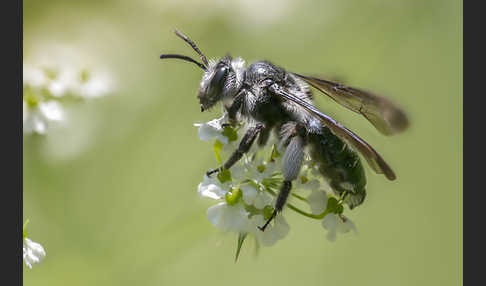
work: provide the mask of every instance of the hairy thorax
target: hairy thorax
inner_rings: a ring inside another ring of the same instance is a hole
[[[242,110],[243,114],[250,117],[255,120],[268,125],[272,126],[292,120],[304,123],[305,119],[300,116],[297,118],[296,110],[302,108],[290,102],[283,102],[282,99],[272,95],[268,90],[269,83],[273,83],[284,84],[290,90],[294,91],[301,98],[307,101],[311,102],[311,94],[306,84],[299,80],[291,74],[267,61],[259,61],[251,64],[245,71],[245,80],[242,88],[248,88]],[[302,110],[301,115],[307,112]]]

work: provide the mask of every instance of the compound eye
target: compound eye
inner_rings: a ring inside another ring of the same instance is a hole
[[[211,84],[215,87],[221,87],[222,83],[223,83],[226,76],[227,71],[227,67],[223,66],[224,67],[219,68],[213,77]]]

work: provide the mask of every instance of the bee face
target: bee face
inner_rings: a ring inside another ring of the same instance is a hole
[[[227,79],[230,72],[232,72],[229,65],[222,60],[214,64],[210,62],[208,69],[203,76],[200,89],[199,89],[197,97],[201,106],[201,111],[207,110],[213,106],[222,99]]]
[[[218,61],[214,61],[210,60],[208,67],[203,76],[197,97],[201,106],[201,111],[205,111],[213,106],[221,100],[225,98],[232,98],[240,88],[243,82],[244,64],[243,60],[239,59],[233,59],[229,56],[227,56]]]

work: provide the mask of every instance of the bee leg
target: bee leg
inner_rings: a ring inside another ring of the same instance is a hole
[[[237,120],[237,115],[242,105],[243,99],[245,94],[244,91],[240,91],[242,92],[238,93],[233,101],[230,106],[225,106],[226,109],[228,114],[229,123],[226,123],[229,125],[234,127],[238,125]]]
[[[257,227],[262,231],[264,231],[270,222],[274,219],[277,214],[277,213],[281,212],[290,192],[292,185],[291,181],[287,180],[284,180],[277,197],[275,208],[270,218],[266,221],[264,225],[260,227],[261,226]]]
[[[206,176],[210,177],[213,173],[216,173],[220,171],[220,168],[215,168],[217,169],[212,169],[206,172]]]
[[[258,227],[262,232],[280,211],[281,212],[286,202],[291,190],[292,186],[292,181],[297,178],[301,168],[303,162],[304,152],[304,139],[299,136],[295,136],[291,138],[289,143],[285,151],[282,164],[282,171],[284,180],[277,197],[274,211],[271,216],[262,227]]]
[[[257,143],[258,143],[258,146],[262,147],[266,145],[270,136],[272,128],[270,126],[266,126],[260,133]]]
[[[248,129],[248,130],[242,139],[237,150],[234,151],[230,157],[224,164],[224,165],[216,169],[212,169],[205,174],[209,177],[212,174],[220,171],[224,169],[229,169],[249,150],[257,136],[264,128],[263,124],[259,123],[254,127]]]

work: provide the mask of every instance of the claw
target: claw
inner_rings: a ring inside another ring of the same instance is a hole
[[[213,169],[206,172],[206,176],[208,177],[212,177],[210,176],[214,173],[216,173],[220,171],[220,168],[215,168],[217,169]]]
[[[258,226],[258,229],[263,232],[268,225],[275,217],[277,213],[278,212],[274,211],[271,216],[262,227]]]

